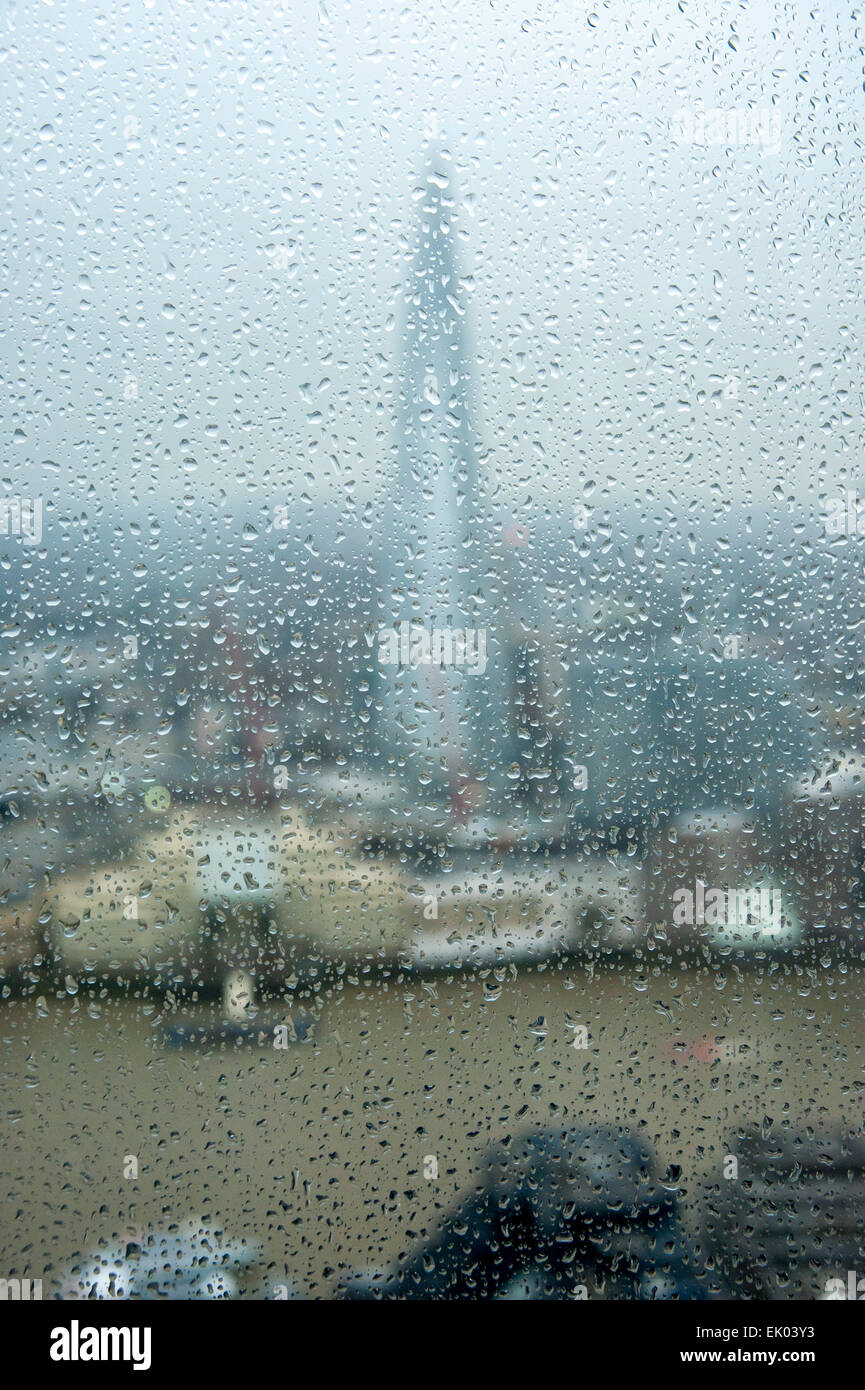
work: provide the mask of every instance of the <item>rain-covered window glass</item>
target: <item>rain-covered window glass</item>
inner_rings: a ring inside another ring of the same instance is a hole
[[[4,202],[0,510],[0,1013],[4,1143],[0,1297],[19,1299],[819,1300],[845,1297],[865,1277],[862,977],[865,877],[862,21],[849,5],[718,0],[404,5],[387,0],[16,0],[0,15]]]

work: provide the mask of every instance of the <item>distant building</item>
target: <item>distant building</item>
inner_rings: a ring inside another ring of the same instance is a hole
[[[486,763],[491,752],[488,734],[489,608],[477,601],[477,588],[484,571],[484,531],[478,500],[477,454],[471,408],[471,371],[466,346],[461,289],[454,251],[455,196],[449,162],[440,155],[428,170],[420,213],[420,240],[406,292],[403,358],[397,409],[398,471],[388,572],[383,585],[380,625],[371,635],[376,646],[380,744],[386,763],[410,792],[435,800],[447,799],[458,818],[485,800]]]

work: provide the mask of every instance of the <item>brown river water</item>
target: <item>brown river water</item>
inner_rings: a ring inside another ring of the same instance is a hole
[[[339,1272],[384,1264],[418,1241],[476,1178],[487,1146],[528,1125],[607,1122],[638,1130],[657,1153],[659,1171],[679,1193],[686,1222],[698,1230],[702,1205],[718,1182],[737,1127],[812,1123],[819,1131],[862,1124],[865,970],[827,958],[819,960],[693,963],[659,969],[633,958],[594,967],[578,962],[427,978],[341,980],[293,1008],[312,1007],[318,1024],[307,1042],[167,1046],[164,1023],[217,1018],[217,1005],[179,1003],[171,1016],[163,999],[85,996],[6,999],[2,1006],[3,1108],[7,1119],[1,1265],[52,1283],[69,1260],[132,1227],[201,1218],[261,1244],[265,1287],[290,1280],[306,1295],[328,1297]],[[127,1154],[138,1158],[138,1180],[122,1176]],[[422,1176],[427,1154],[438,1159],[438,1179]]]

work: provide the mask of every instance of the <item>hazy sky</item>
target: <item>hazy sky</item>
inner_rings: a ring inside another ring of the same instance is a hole
[[[477,356],[478,429],[486,472],[504,510],[520,516],[569,509],[574,498],[700,517],[700,509],[787,507],[790,496],[819,515],[818,497],[859,481],[862,401],[863,219],[861,22],[831,5],[748,3],[506,3],[226,0],[30,1],[5,7],[3,31],[5,230],[3,340],[5,486],[45,496],[74,514],[255,503],[263,508],[325,493],[380,497],[394,471],[393,381],[401,360],[401,288],[415,240],[426,153],[436,141],[453,155],[467,324]],[[681,113],[750,110],[745,140],[776,112],[778,146],[677,141]]]

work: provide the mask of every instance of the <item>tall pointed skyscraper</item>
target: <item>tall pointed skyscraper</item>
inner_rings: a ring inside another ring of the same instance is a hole
[[[472,380],[464,323],[465,307],[454,248],[456,201],[449,159],[441,154],[432,160],[423,184],[418,247],[406,289],[402,366],[397,407],[398,469],[394,534],[391,538],[390,590],[382,596],[387,632],[381,632],[383,739],[407,785],[418,784],[435,799],[448,795],[457,814],[471,810],[473,780],[482,775],[481,730],[487,659],[483,603],[478,604],[478,577],[484,566],[478,499],[477,454],[471,409]]]

